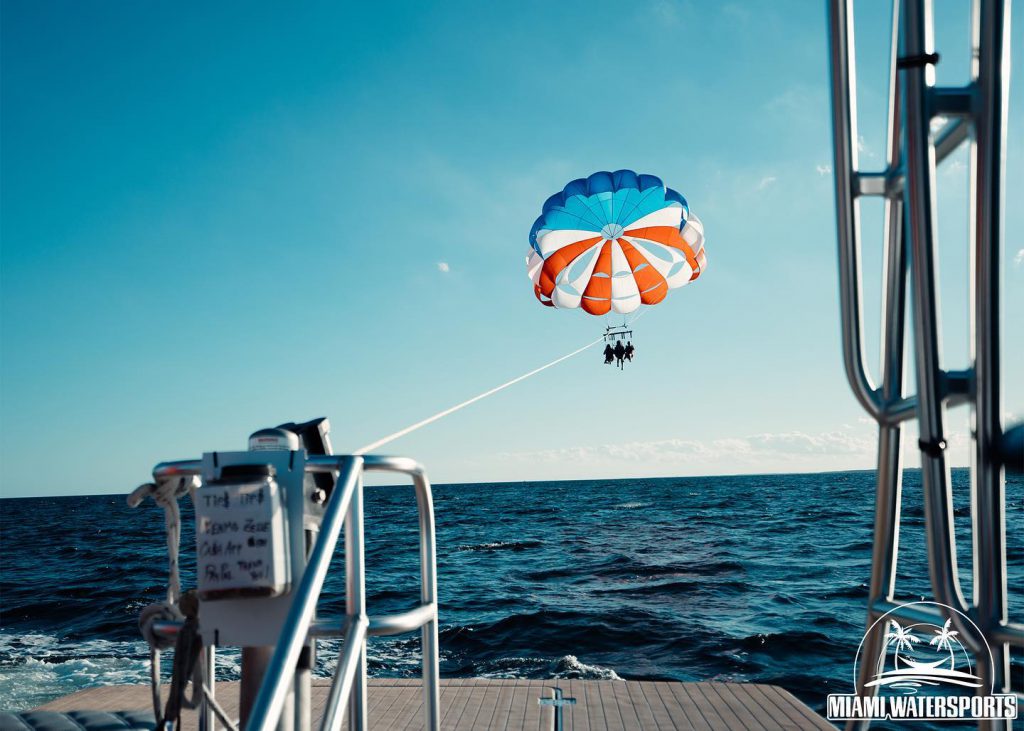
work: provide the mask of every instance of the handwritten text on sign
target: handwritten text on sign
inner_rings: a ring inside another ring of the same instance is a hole
[[[285,561],[287,552],[281,506],[281,489],[274,480],[257,478],[252,481],[209,485],[196,491],[196,534],[198,589],[203,599],[245,595],[277,595],[287,590]]]

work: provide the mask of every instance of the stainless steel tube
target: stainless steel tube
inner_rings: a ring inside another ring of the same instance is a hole
[[[838,232],[839,285],[843,357],[847,378],[856,397],[863,407],[873,418],[881,419],[882,411],[879,396],[865,368],[862,325],[859,222],[859,211],[855,188],[857,171],[856,130],[856,84],[853,51],[852,0],[832,0],[829,6],[830,55],[835,192]]]
[[[1003,471],[1000,378],[1000,254],[1002,246],[1003,194],[1009,86],[1009,43],[1008,4],[1002,0],[987,0],[980,4],[976,35],[978,40],[976,138],[972,151],[972,171],[974,226],[973,338],[975,385],[974,403],[975,465],[972,488],[974,531],[974,594],[978,623],[987,635],[1008,621],[1005,532],[1005,480]],[[1008,643],[995,641],[991,647],[994,660],[990,675],[982,676],[998,690],[1009,692],[1010,653]]]
[[[934,185],[935,177],[935,155],[929,136],[930,114],[929,93],[934,83],[934,70],[930,62],[902,70],[905,99],[907,183],[905,192],[909,235],[913,260],[915,345],[919,428],[929,568],[933,593],[938,601],[964,613],[968,611],[958,579],[950,475],[944,451],[946,446],[943,423],[944,374],[941,369]],[[904,0],[902,56],[922,57],[933,52],[931,0]],[[985,641],[954,612],[950,618],[965,644],[977,654]]]
[[[361,470],[357,476],[350,507],[345,518],[346,615],[361,623],[366,623],[364,546],[363,531],[363,479]],[[351,690],[347,695],[349,702],[348,707],[349,729],[365,731],[367,727],[367,694],[366,643],[364,630],[356,647],[351,650],[356,653],[355,667],[352,673]]]
[[[199,731],[215,731],[215,713],[210,700],[214,698],[215,686],[215,661],[216,649],[214,645],[204,646],[200,656],[200,661],[203,665],[203,675],[205,683],[209,690],[209,698],[204,692],[199,709]]]
[[[180,460],[160,463],[155,466],[152,473],[154,480],[158,482],[173,477],[199,475],[201,474],[202,465],[201,460]]]
[[[421,575],[421,601],[423,605],[434,607],[432,618],[421,628],[422,648],[422,671],[424,687],[424,728],[430,731],[436,731],[440,726],[439,677],[439,656],[436,567],[435,524],[431,490],[424,472],[420,470],[413,474],[419,510]]]
[[[365,616],[348,620],[345,638],[339,659],[338,666],[327,700],[321,727],[321,731],[340,731],[344,713],[342,702],[350,696],[355,675],[359,671],[360,655],[365,649],[367,622]]]
[[[293,670],[307,638],[308,631],[335,547],[352,502],[359,491],[362,463],[362,458],[349,456],[339,459],[340,474],[325,511],[318,539],[313,549],[299,585],[295,590],[293,602],[271,661],[255,702],[249,722],[245,727],[251,731],[270,731],[277,723],[292,682]]]
[[[947,123],[935,136],[936,162],[941,162],[959,147],[968,137],[970,133],[968,120],[961,118],[956,118]]]
[[[418,506],[420,542],[421,584],[421,605],[432,605],[434,609],[432,618],[421,627],[423,657],[422,662],[424,705],[424,729],[436,731],[440,726],[439,658],[438,639],[435,523],[431,488],[423,468],[412,459],[387,457],[369,457],[365,457],[365,470],[376,470],[401,472],[412,476]]]
[[[901,182],[885,200],[884,225],[885,248],[881,334],[881,354],[882,400],[887,406],[901,401],[903,396],[906,310],[907,256]],[[879,423],[879,443],[871,575],[869,586],[869,605],[881,600],[891,600],[894,594],[898,554],[902,493],[902,425],[898,419]],[[888,118],[887,167],[891,172],[902,167],[900,88],[896,64],[899,44],[899,3],[894,1],[891,28]],[[868,658],[880,656],[887,627],[879,626],[864,637],[863,654]],[[865,687],[877,671],[872,662],[860,664],[857,691],[861,695],[877,693],[877,689]],[[847,729],[866,728],[868,723],[850,721]],[[875,618],[868,612],[867,623],[870,629]]]

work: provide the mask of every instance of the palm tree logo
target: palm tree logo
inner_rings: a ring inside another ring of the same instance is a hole
[[[934,630],[937,636],[930,640],[929,644],[937,644],[937,650],[947,649],[951,649],[951,644],[950,640],[954,638],[958,635],[958,631],[950,631],[951,619],[947,619],[941,630]]]
[[[924,623],[905,627],[891,618],[889,628],[885,636],[885,643],[878,659],[878,670],[874,680],[866,683],[866,687],[885,686],[913,694],[922,685],[934,686],[941,683],[970,688],[981,687],[980,678],[969,672],[964,672],[956,669],[957,653],[966,654],[958,638],[958,632],[951,629],[952,619],[947,619],[942,627]],[[894,648],[892,669],[884,670],[885,661],[890,647]],[[924,632],[930,627],[934,635],[926,642],[913,631]],[[972,669],[968,661],[968,671]]]
[[[976,673],[974,653],[965,646],[963,639],[976,632],[983,636],[975,623],[966,614],[944,604],[923,600],[902,605],[885,613],[870,624],[855,660],[855,677],[860,677],[860,663],[872,663],[874,671],[872,677],[863,679],[863,694],[911,695],[920,691],[930,697],[952,692],[961,695],[983,687],[986,683]],[[928,607],[926,611],[897,615],[897,608]],[[860,652],[866,646],[872,648],[870,658]],[[870,634],[872,642],[867,644]]]
[[[923,641],[913,633],[911,629],[904,627],[894,620],[891,620],[891,630],[886,636],[886,648],[891,644],[895,644],[894,655],[894,663],[896,667],[900,667],[900,661],[903,659],[900,654],[900,650],[906,650],[909,654],[913,649],[913,644]]]
[[[955,662],[954,651],[954,643],[959,645],[959,641],[956,639],[959,633],[956,631],[950,631],[951,619],[947,619],[941,629],[934,629],[935,635],[929,642],[929,645],[935,645],[937,651],[948,650],[950,655],[950,668],[954,667]]]

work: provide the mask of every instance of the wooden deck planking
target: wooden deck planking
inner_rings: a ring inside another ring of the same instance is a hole
[[[778,697],[778,706],[788,708],[790,713],[799,714],[805,723],[814,724],[817,728],[826,729],[833,729],[832,725],[828,723],[788,691],[776,686],[766,685],[759,685],[758,687],[767,694],[773,694]]]
[[[552,727],[554,708],[538,704],[539,697],[552,698],[552,688],[561,687],[564,698],[574,698],[577,704],[563,707],[564,728],[568,731],[629,731],[638,730],[692,731],[709,729],[721,731],[763,731],[773,729],[830,729],[834,728],[784,689],[756,684],[648,682],[632,681],[491,679],[466,678],[441,681],[441,728],[450,731],[545,731]],[[422,728],[422,692],[418,679],[370,679],[368,687],[368,720],[372,731],[409,731]],[[118,710],[149,708],[149,686],[96,687],[60,698],[39,708],[58,711],[97,709]],[[217,699],[231,717],[238,716],[238,683],[222,683],[217,686]],[[329,680],[315,679],[312,691],[312,706],[316,722],[322,716],[330,687]],[[196,727],[195,712],[184,713],[181,731],[193,731]]]
[[[669,683],[657,682],[649,685],[652,691],[657,694],[660,701],[679,730],[698,728],[709,728],[708,724],[693,702],[688,699],[686,703],[680,704],[677,698],[668,687]]]
[[[578,680],[569,681],[570,685],[571,693],[570,697],[576,698],[578,707],[582,709],[587,707],[588,699],[588,694],[587,685],[584,681]],[[568,718],[572,719],[572,729],[575,731],[598,731],[590,725],[589,718],[582,710],[567,714]]]
[[[511,686],[513,696],[513,700],[506,723],[506,728],[510,730],[521,731],[526,728],[526,716],[528,708],[521,703],[518,698],[519,694],[515,685]]]
[[[602,684],[598,689],[598,697],[604,711],[604,715],[606,724],[605,728],[609,731],[627,731],[626,726],[621,711],[611,690],[611,684],[623,681],[594,681]]]
[[[492,707],[486,721],[486,727],[481,723],[478,728],[487,730],[507,728],[507,722],[509,714],[515,699],[515,692],[514,681],[510,679],[498,680],[497,693]]]
[[[738,716],[729,704],[723,703],[713,689],[714,683],[702,683],[685,686],[681,684],[672,687],[676,694],[686,693],[693,699],[705,718],[709,721],[711,726],[720,726],[731,729],[742,729],[742,723]]]
[[[627,689],[631,700],[638,708],[638,716],[641,722],[641,727],[662,728],[676,728],[661,703],[653,704],[645,692],[643,684],[637,683],[629,683]]]
[[[742,728],[748,731],[752,731],[758,728],[759,724],[757,717],[758,714],[753,713],[750,708],[743,704],[742,700],[733,693],[729,684],[725,683],[709,683],[710,690],[716,693],[723,704],[727,704],[737,716]]]

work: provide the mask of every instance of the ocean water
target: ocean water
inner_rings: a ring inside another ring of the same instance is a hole
[[[821,712],[828,692],[851,692],[854,655],[864,629],[872,531],[874,477],[872,472],[435,486],[442,674],[448,676],[755,681],[781,685]],[[131,511],[121,495],[0,500],[0,708],[21,710],[92,685],[147,681],[147,650],[136,629],[139,609],[162,598],[165,575],[162,512],[151,503]],[[367,600],[371,613],[391,613],[411,607],[418,595],[417,532],[412,488],[370,487],[366,495]],[[907,471],[898,598],[908,602],[928,597],[919,472]],[[1007,527],[1012,616],[1024,616],[1024,480],[1008,479]],[[419,639],[407,637],[372,639],[368,656],[371,675],[396,677],[418,673]],[[954,471],[961,566],[968,567],[967,472]],[[343,570],[338,560],[328,581],[321,614],[343,611]],[[186,585],[194,574],[190,505],[185,512],[182,557]],[[223,650],[217,669],[220,679],[238,678],[238,654]],[[337,645],[320,645],[318,673],[332,671]],[[1018,655],[1013,672],[1024,672]]]

